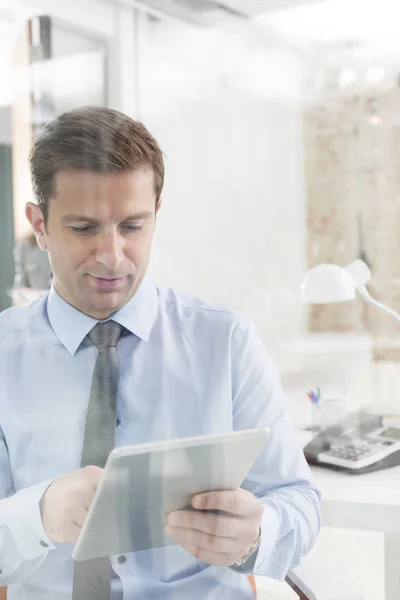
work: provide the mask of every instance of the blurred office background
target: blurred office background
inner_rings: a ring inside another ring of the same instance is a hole
[[[32,198],[26,157],[35,134],[52,115],[85,104],[107,105],[143,121],[160,143],[166,155],[167,176],[150,269],[158,283],[173,286],[250,315],[278,367],[286,393],[296,402],[293,409],[298,427],[306,426],[309,417],[306,389],[317,383],[330,393],[344,394],[349,406],[369,406],[382,413],[399,415],[400,348],[396,322],[358,301],[309,308],[300,302],[300,284],[307,269],[324,261],[343,265],[362,257],[372,269],[371,294],[398,310],[400,306],[400,176],[400,44],[398,33],[400,6],[395,0],[95,0],[0,0],[0,310],[7,308],[14,275],[13,246],[29,232],[24,216],[24,203]],[[359,542],[376,566],[365,586],[368,600],[383,600],[379,539],[370,537]],[[347,532],[344,543],[336,533],[337,548],[344,544],[350,553],[361,538]],[[348,561],[347,552],[336,552],[338,560]]]

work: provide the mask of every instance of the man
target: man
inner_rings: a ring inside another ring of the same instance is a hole
[[[50,294],[28,306],[12,308],[0,315],[0,574],[0,585],[8,585],[8,600],[116,599],[245,599],[254,597],[246,573],[283,578],[312,546],[319,530],[318,493],[310,482],[310,472],[295,439],[275,371],[248,319],[168,289],[159,289],[146,275],[164,178],[163,156],[157,143],[143,125],[116,111],[88,106],[61,115],[46,126],[36,140],[29,159],[37,204],[27,203],[26,214],[42,250],[49,253],[54,279]],[[170,514],[166,530],[178,545],[74,564],[71,555],[111,447],[165,439],[270,426],[273,435],[238,492],[217,492],[192,498],[194,510]]]

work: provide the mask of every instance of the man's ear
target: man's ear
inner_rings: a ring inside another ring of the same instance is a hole
[[[43,251],[47,251],[47,239],[46,234],[43,214],[39,206],[31,202],[27,202],[25,208],[25,213],[26,217],[30,224],[36,236],[38,245]]]
[[[157,215],[162,205],[162,199],[160,198],[156,206],[155,213],[157,217]]]

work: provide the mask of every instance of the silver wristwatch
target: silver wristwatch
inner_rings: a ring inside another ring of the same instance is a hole
[[[235,562],[233,566],[236,567],[240,567],[244,565],[252,556],[259,549],[261,538],[261,530],[256,540],[251,546],[248,552],[237,561]]]

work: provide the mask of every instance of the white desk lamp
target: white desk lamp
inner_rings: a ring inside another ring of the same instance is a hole
[[[344,267],[333,264],[321,264],[314,267],[307,272],[301,285],[301,291],[302,301],[311,304],[319,304],[343,302],[355,299],[357,290],[365,302],[393,316],[396,320],[400,322],[400,315],[392,309],[381,303],[373,299],[368,292],[365,285],[371,280],[371,272],[367,264],[363,261],[358,259]]]

